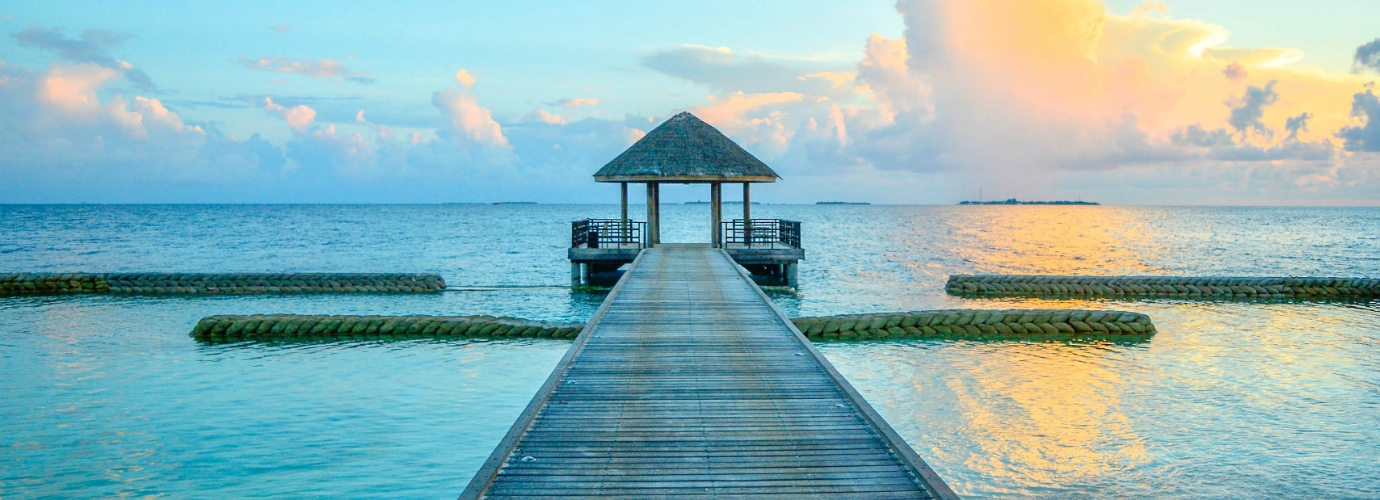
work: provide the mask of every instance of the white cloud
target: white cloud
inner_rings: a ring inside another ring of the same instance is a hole
[[[492,118],[491,111],[479,105],[473,93],[467,89],[448,88],[433,94],[432,103],[441,113],[449,125],[448,131],[457,143],[466,149],[472,146],[489,147],[508,147],[508,140],[504,135],[501,126]]]

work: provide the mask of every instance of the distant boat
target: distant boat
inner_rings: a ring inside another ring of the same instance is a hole
[[[1019,201],[1014,198],[1001,201],[961,201],[958,205],[1087,205],[1094,206],[1101,204],[1097,202],[1059,200],[1057,201]]]
[[[872,203],[866,202],[854,202],[832,201],[821,201],[816,203],[816,205],[869,205]]]

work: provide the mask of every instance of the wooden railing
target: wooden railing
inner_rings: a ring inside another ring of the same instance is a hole
[[[646,222],[630,221],[625,221],[617,219],[580,219],[572,222],[572,248],[645,248]]]
[[[753,248],[801,248],[801,223],[797,221],[774,219],[751,219],[746,225],[742,219],[722,222],[724,239],[727,246],[739,246]]]

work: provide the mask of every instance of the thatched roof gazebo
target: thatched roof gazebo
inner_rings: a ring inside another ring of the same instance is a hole
[[[711,188],[711,244],[723,248],[721,183],[743,183],[744,221],[750,221],[750,183],[775,182],[779,177],[772,169],[713,127],[688,112],[681,112],[658,126],[594,174],[595,182],[617,182],[621,184],[622,202],[622,220],[627,221],[627,183],[645,183],[647,187],[648,245],[659,245],[659,183],[709,183]]]
[[[635,260],[642,250],[660,244],[660,183],[709,184],[711,202],[711,246],[721,249],[752,274],[754,280],[763,285],[796,286],[796,265],[805,256],[800,244],[800,223],[796,221],[751,218],[751,183],[776,182],[779,177],[772,169],[713,127],[688,112],[681,112],[655,128],[594,174],[596,182],[621,183],[621,217],[617,219],[583,219],[572,221],[571,246],[569,252],[572,285],[613,285],[621,275],[620,267]],[[722,221],[722,183],[743,183],[743,219]],[[647,188],[647,222],[628,220],[628,183],[645,183]]]

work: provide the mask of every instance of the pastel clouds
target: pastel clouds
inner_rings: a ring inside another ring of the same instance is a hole
[[[529,122],[536,122],[554,125],[563,125],[568,123],[562,115],[551,113],[543,109],[538,109],[525,116],[523,120]]]
[[[375,81],[371,73],[361,72],[350,69],[345,62],[331,59],[303,60],[280,57],[266,57],[254,59],[241,57],[237,60],[244,68],[278,73],[299,75],[334,81],[347,81],[363,84],[371,84]]]
[[[433,93],[432,104],[439,110],[449,126],[449,131],[458,145],[467,148],[474,146],[508,147],[508,140],[504,135],[501,126],[493,119],[491,111],[479,105],[474,94],[468,89],[449,88]]]
[[[125,61],[117,60],[111,53],[130,37],[126,35],[104,30],[84,30],[79,38],[67,38],[61,28],[45,28],[33,23],[24,30],[13,35],[14,39],[22,46],[34,47],[50,51],[61,60],[72,63],[97,65],[115,70],[141,89],[149,90],[155,87],[147,74]]]
[[[265,110],[269,112],[282,117],[294,131],[303,132],[307,130],[312,124],[315,119],[317,114],[315,110],[305,105],[298,105],[290,108],[286,108],[279,104],[274,102],[271,97],[265,97],[263,101]],[[362,118],[362,111],[356,116]]]
[[[568,99],[562,99],[552,104],[567,109],[597,106],[600,100],[591,98],[570,98]]]
[[[476,75],[465,69],[459,69],[454,78],[457,83],[467,88],[473,86],[476,81]]]

